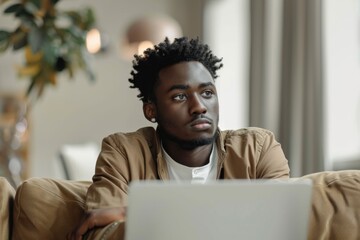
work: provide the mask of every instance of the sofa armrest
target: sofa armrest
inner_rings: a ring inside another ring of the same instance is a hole
[[[13,228],[13,240],[20,240],[24,239],[31,240],[45,239],[60,240],[66,239],[66,235],[73,230],[79,223],[83,215],[85,208],[85,199],[87,190],[91,183],[90,181],[78,181],[60,180],[45,178],[32,178],[23,182],[18,188],[16,192],[13,214],[14,221]],[[113,239],[123,239],[125,222],[115,222],[104,227],[94,229],[88,233],[84,239],[98,240]]]
[[[32,178],[22,183],[18,188],[16,192],[13,218],[13,240],[22,239],[33,240],[43,239],[62,240],[66,239],[66,235],[70,232],[77,226],[81,219],[85,208],[85,198],[87,189],[91,183],[90,181],[86,182],[61,180],[42,178]]]
[[[360,170],[345,170],[341,171],[334,171],[322,172],[306,175],[299,179],[311,179],[313,183],[312,204],[308,234],[308,240],[343,239],[351,240],[360,239]]]
[[[0,199],[0,239],[2,239],[6,240],[11,239],[11,238],[12,217],[14,198],[15,200],[15,190],[9,183],[6,178],[2,177],[0,177],[0,192],[1,190]]]

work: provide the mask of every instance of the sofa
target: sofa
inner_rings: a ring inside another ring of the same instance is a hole
[[[84,201],[87,189],[91,182],[87,181],[75,181],[44,178],[32,178],[23,182],[15,191],[5,179],[0,177],[1,200],[0,219],[1,239],[29,240],[40,239],[65,240],[66,236],[77,224],[80,220],[84,211],[85,205]],[[303,179],[312,179],[313,187],[310,217],[308,229],[308,239],[313,240],[337,239],[342,240],[351,240],[360,239],[360,170],[344,170],[340,171],[329,171],[310,174],[299,178],[293,178],[289,181],[297,181]],[[108,239],[123,239],[125,222],[115,222],[107,226],[91,231],[85,239],[103,240]]]

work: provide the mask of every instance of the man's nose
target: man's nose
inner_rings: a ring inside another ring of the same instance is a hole
[[[190,105],[190,113],[191,115],[196,114],[203,114],[207,112],[207,108],[204,103],[202,98],[200,97],[201,96],[195,95],[191,98]]]

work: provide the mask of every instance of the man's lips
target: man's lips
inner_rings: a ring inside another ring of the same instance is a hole
[[[198,130],[203,130],[207,129],[211,127],[211,121],[209,119],[203,118],[198,118],[200,119],[193,120],[190,125],[193,129],[194,128]]]

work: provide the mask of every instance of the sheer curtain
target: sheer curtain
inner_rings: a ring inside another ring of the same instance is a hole
[[[251,0],[250,5],[251,18],[250,33],[251,37],[250,58],[250,125],[267,128],[273,131],[279,140],[289,161],[292,178],[314,172],[325,170],[324,153],[323,84],[322,41],[322,0]]]

